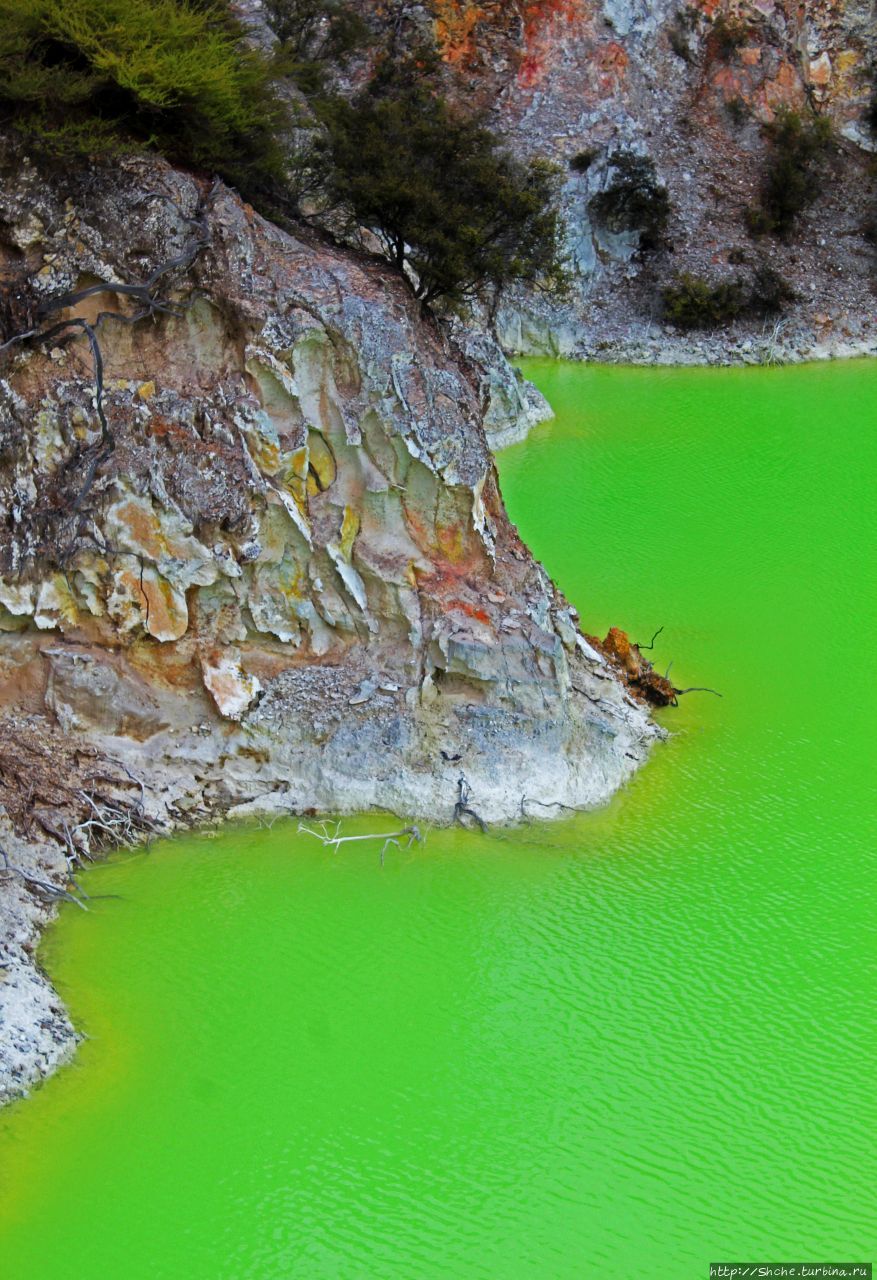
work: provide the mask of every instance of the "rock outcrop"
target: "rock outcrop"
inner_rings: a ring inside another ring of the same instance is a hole
[[[10,925],[0,1003],[16,991],[41,989],[43,1014],[55,998],[34,972],[29,952],[39,878],[59,886],[86,843],[131,821],[160,828],[226,814],[383,809],[449,822],[463,775],[473,808],[489,822],[604,802],[644,759],[658,730],[577,629],[575,613],[524,547],[504,511],[483,423],[510,432],[541,407],[487,343],[458,344],[421,316],[406,289],[379,268],[304,233],[291,235],[266,222],[223,186],[211,188],[157,161],[133,160],[69,175],[40,169],[10,148],[0,160],[0,249],[7,283],[0,394],[0,735],[8,748],[23,740],[63,746],[70,783],[60,795],[0,763],[0,842],[19,871],[0,875]],[[70,1029],[59,1012],[31,1054],[0,1047],[0,1071],[15,1090],[70,1049]]]
[[[697,0],[681,5],[675,0],[432,0],[389,7],[395,27],[404,9],[409,42],[435,38],[447,66],[446,90],[468,108],[480,107],[516,155],[550,157],[564,173],[562,201],[573,293],[565,306],[526,289],[509,295],[498,317],[497,332],[507,352],[650,363],[767,362],[877,351],[873,230],[877,209],[873,162],[877,138],[866,122],[877,59],[877,11],[872,0]],[[754,242],[747,234],[743,211],[756,199],[767,159],[762,127],[782,107],[829,116],[838,140],[819,177],[819,193],[788,244],[768,236]],[[759,266],[774,269],[798,296],[780,323],[754,318],[693,339],[661,324],[660,289],[683,270],[713,280],[751,275]],[[613,231],[593,218],[588,203],[612,180],[612,157],[619,149],[650,157],[667,189],[673,210],[663,251],[641,254],[637,231]],[[355,0],[362,14],[377,23],[381,8]],[[251,19],[259,13],[258,0],[248,0]]]

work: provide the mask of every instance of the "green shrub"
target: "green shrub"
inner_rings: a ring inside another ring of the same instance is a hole
[[[762,183],[758,205],[750,206],[746,213],[747,224],[752,235],[772,234],[786,240],[793,230],[799,216],[820,194],[818,162],[826,152],[832,137],[831,124],[825,116],[805,117],[797,112],[783,109],[765,129],[769,145],[767,167]]]
[[[684,330],[721,328],[740,318],[763,318],[779,314],[797,297],[789,285],[770,266],[757,267],[749,283],[739,277],[714,283],[690,273],[682,273],[672,285],[665,286],[661,294],[664,320]]]
[[[658,182],[654,165],[650,158],[623,149],[611,157],[610,166],[613,177],[608,187],[591,198],[588,207],[596,219],[613,232],[638,231],[640,235],[640,247],[646,250],[657,249],[662,243],[670,212],[670,203],[666,188]]]
[[[752,279],[747,307],[748,314],[757,317],[768,317],[780,314],[785,310],[786,306],[796,300],[797,294],[775,269],[763,265],[756,269]]]
[[[112,151],[135,143],[157,147],[175,160],[213,171],[248,189],[282,179],[283,159],[277,136],[283,125],[283,114],[273,90],[272,63],[242,43],[242,31],[220,0],[0,0],[0,116],[45,149],[63,156]]]
[[[378,237],[387,258],[411,281],[416,295],[426,306],[439,298],[456,305],[488,288],[497,290],[514,280],[559,282],[559,219],[554,203],[558,178],[553,166],[537,161],[525,167],[500,148],[496,137],[479,122],[454,112],[415,63],[385,64],[373,82],[353,102],[336,95],[325,97],[315,104],[329,137],[327,192],[331,203],[346,213],[350,231],[364,225]]]
[[[745,287],[742,281],[736,279],[715,284],[689,273],[682,273],[675,284],[667,286],[662,290],[663,311],[665,320],[679,328],[686,330],[714,328],[724,326],[739,316],[745,305]]]
[[[569,167],[573,172],[581,174],[587,172],[597,157],[599,153],[596,149],[589,149],[578,152],[569,159]]]

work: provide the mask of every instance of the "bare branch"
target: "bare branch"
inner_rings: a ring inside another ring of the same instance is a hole
[[[464,816],[471,818],[483,833],[488,829],[486,823],[469,803],[471,793],[466,776],[462,772],[457,783],[458,797],[454,807],[453,820],[461,825],[465,826],[462,820]]]
[[[389,846],[408,849],[415,843],[422,843],[424,838],[417,826],[412,825],[391,833],[373,833],[355,836],[340,836],[340,821],[335,823],[334,831],[330,831],[330,824],[324,821],[315,828],[299,821],[298,828],[299,833],[307,834],[315,838],[336,853],[341,845],[366,841],[383,840],[380,855],[381,866],[383,865],[386,851]],[[400,843],[404,838],[405,844]]]
[[[71,902],[78,906],[81,910],[87,911],[88,909],[84,902],[63,888],[36,876],[11,862],[5,849],[0,846],[0,856],[3,860],[3,870],[8,874],[16,874],[21,877],[24,882],[50,897]]]
[[[664,626],[660,626],[653,635],[649,644],[643,644],[638,642],[634,642],[636,646],[641,652],[654,649],[654,645],[657,638],[664,630]]]

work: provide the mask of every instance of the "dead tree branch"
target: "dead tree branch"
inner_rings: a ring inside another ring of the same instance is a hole
[[[331,847],[335,854],[341,845],[358,842],[380,840],[384,842],[380,851],[380,861],[383,866],[386,851],[389,846],[408,849],[415,843],[422,843],[424,838],[417,826],[412,825],[391,833],[373,833],[356,836],[340,836],[340,821],[335,824],[334,831],[330,831],[330,824],[324,821],[315,828],[299,822],[297,832],[309,835],[319,840],[324,846]],[[404,845],[400,843],[403,839],[406,841]]]
[[[28,885],[36,889],[50,898],[72,902],[82,910],[87,911],[88,909],[85,903],[65,889],[41,878],[36,876],[11,862],[5,849],[0,846],[0,857],[3,861],[3,871],[7,874],[16,874]]]
[[[482,832],[486,832],[488,828],[486,823],[469,803],[471,796],[471,791],[465,775],[461,773],[457,781],[458,797],[454,807],[453,816],[453,821],[463,826],[467,825],[463,821],[464,816],[472,819]]]
[[[48,723],[25,717],[7,716],[0,719],[0,800],[16,832],[26,837],[48,836],[64,850],[68,868],[92,859],[98,849],[141,843],[159,830],[158,826],[145,812],[145,788],[128,767],[103,756],[74,747],[54,733]]]
[[[643,644],[638,642],[634,642],[636,648],[638,648],[641,652],[651,650],[653,649],[657,638],[664,630],[664,626],[660,626],[653,635],[649,644]]]

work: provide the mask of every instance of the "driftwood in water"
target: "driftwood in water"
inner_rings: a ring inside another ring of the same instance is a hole
[[[669,679],[669,666],[665,675],[661,675],[643,655],[643,649],[653,649],[656,638],[664,628],[659,628],[648,645],[640,645],[630,640],[626,633],[619,628],[612,627],[603,641],[591,636],[587,636],[588,643],[606,657],[636,697],[656,707],[677,706],[679,696],[695,691],[708,692],[720,697],[716,690],[704,687],[677,688]]]
[[[341,845],[356,842],[383,840],[379,858],[383,866],[386,849],[391,846],[409,848],[415,843],[422,843],[424,838],[417,826],[412,825],[392,833],[372,833],[355,836],[340,836],[340,821],[335,824],[334,831],[330,829],[329,823],[324,821],[316,827],[310,827],[300,821],[298,825],[298,832],[315,837],[324,845],[332,848],[335,853]],[[407,840],[404,846],[400,843],[403,839]]]

